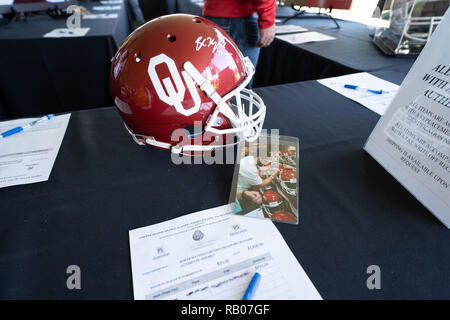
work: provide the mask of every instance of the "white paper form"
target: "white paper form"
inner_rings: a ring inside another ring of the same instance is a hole
[[[399,86],[390,82],[384,80],[365,72],[359,73],[317,80],[321,84],[337,92],[342,95],[359,103],[373,111],[381,115],[383,115],[395,96],[399,89]],[[356,85],[363,90],[357,90],[349,89],[344,87],[345,84]],[[378,94],[369,92],[364,89],[381,90],[386,91],[386,93]]]
[[[120,4],[115,6],[95,6],[91,9],[94,10],[101,11],[116,10],[120,10],[121,8]]]
[[[52,38],[73,37],[82,37],[86,35],[90,29],[89,27],[85,28],[75,28],[71,29],[67,28],[61,28],[55,29],[43,35],[44,38]]]
[[[335,40],[336,38],[328,35],[313,31],[309,32],[305,32],[292,34],[278,35],[276,37],[284,41],[286,41],[292,44],[300,44],[310,42],[318,42],[322,41]]]
[[[103,1],[101,1],[99,2],[103,5],[116,4],[121,4],[124,2],[121,0],[107,0]]]
[[[47,181],[50,175],[51,171],[62,141],[70,118],[70,114],[57,116],[43,123],[34,126],[21,132],[5,138],[0,138],[0,188],[3,187]],[[4,132],[15,127],[29,123],[34,120],[29,118],[9,121],[4,122],[0,122],[0,132]]]
[[[198,300],[217,299],[230,300],[241,299],[256,270],[263,276],[254,299],[321,299],[320,295],[290,250],[279,232],[271,221],[251,219],[232,214],[229,205],[202,211],[150,226],[129,231],[134,298],[139,300],[180,299]]]
[[[82,16],[83,19],[116,19],[118,18],[118,14],[116,13],[106,13],[102,14],[87,14]]]
[[[308,31],[308,29],[298,25],[276,25],[276,34],[291,33]]]

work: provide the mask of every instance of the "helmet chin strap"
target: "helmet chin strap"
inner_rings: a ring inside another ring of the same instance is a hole
[[[152,137],[145,136],[133,133],[124,122],[125,127],[136,143],[140,145],[149,145],[160,148],[169,150],[173,153],[178,154],[184,154],[184,152],[193,152],[198,151],[196,152],[212,151],[216,149],[224,148],[233,146],[242,141],[240,140],[229,144],[213,145],[188,145],[180,146],[178,145],[174,146],[170,143],[162,142],[157,140]]]

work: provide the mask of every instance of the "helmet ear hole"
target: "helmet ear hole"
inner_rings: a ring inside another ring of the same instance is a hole
[[[176,41],[176,37],[177,36],[171,34],[167,35],[167,37],[168,41],[172,43]]]

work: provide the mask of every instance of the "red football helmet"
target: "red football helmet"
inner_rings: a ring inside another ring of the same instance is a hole
[[[284,221],[289,222],[296,222],[296,219],[290,214],[285,211],[281,211],[283,210],[275,212],[274,212],[271,217],[272,220]]]
[[[296,195],[297,191],[297,186],[296,171],[292,170],[285,170],[281,172],[280,183],[284,191],[290,195]]]
[[[113,100],[123,119],[126,127],[137,143],[170,150],[175,153],[192,154],[196,152],[210,151],[222,147],[235,144],[234,135],[240,140],[255,141],[261,131],[265,115],[265,106],[261,98],[246,87],[254,73],[253,66],[248,58],[244,58],[234,42],[220,27],[205,18],[184,14],[175,14],[160,17],[150,21],[136,30],[127,38],[113,58],[110,76],[110,88]]]
[[[281,210],[282,200],[281,202],[279,195],[274,191],[270,190],[263,192],[263,199],[262,204],[263,210],[270,218],[274,212]]]
[[[296,158],[296,150],[289,150],[288,152],[288,156],[294,159]]]

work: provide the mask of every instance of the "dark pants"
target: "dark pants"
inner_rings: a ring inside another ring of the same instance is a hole
[[[244,18],[232,18],[210,17],[205,17],[217,24],[228,33],[235,42],[243,55],[249,57],[256,70],[260,49],[256,44],[259,39],[259,30],[256,15],[252,15]],[[251,88],[253,79],[252,79],[247,87]]]

